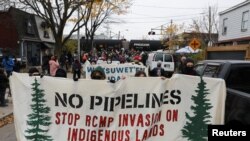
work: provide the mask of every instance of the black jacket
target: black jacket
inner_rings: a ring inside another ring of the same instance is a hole
[[[158,68],[156,66],[151,72],[151,76],[153,76],[158,77],[157,70],[158,72]],[[161,75],[159,76],[165,76],[165,72],[163,68],[160,68],[160,71]]]
[[[4,91],[8,86],[9,85],[9,81],[6,75],[2,74],[0,74],[0,91]]]

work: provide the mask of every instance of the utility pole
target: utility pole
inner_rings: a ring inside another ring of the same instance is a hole
[[[80,22],[79,24],[80,14],[80,5],[78,8],[78,17],[77,15],[78,19],[78,21],[77,28],[78,26],[77,35],[77,44],[78,42],[77,47],[78,51],[77,49],[78,54],[78,58],[80,62],[81,61],[81,57],[80,48],[80,30],[79,26]]]
[[[173,26],[173,20],[171,18],[171,22],[169,23],[171,23],[170,28],[171,28],[170,35],[171,40],[172,38]]]
[[[120,38],[120,30],[118,33],[118,41]]]
[[[163,25],[161,25],[161,27],[160,32],[161,30],[160,34],[163,35]]]
[[[170,32],[169,43],[170,41],[169,47],[169,51],[174,48],[172,46],[172,41],[173,27],[173,20],[171,18],[170,25]]]
[[[212,46],[212,42],[211,31],[212,30],[211,27],[212,29],[211,16],[211,6],[209,6],[209,39],[208,46]]]

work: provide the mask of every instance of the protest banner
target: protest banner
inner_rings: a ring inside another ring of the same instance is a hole
[[[142,65],[130,64],[126,63],[128,64],[118,64],[120,65],[112,64],[105,64],[93,65],[89,65],[85,68],[86,74],[86,78],[89,79],[90,79],[91,72],[98,66],[101,66],[103,69],[106,75],[106,79],[111,80],[117,81],[121,79],[123,77],[129,77],[134,76],[137,71],[141,70],[145,72],[148,76],[148,71],[147,67],[146,67]]]
[[[169,141],[202,140],[207,139],[207,124],[223,124],[225,100],[226,93],[224,80],[220,79],[204,78],[193,76],[179,75],[175,75],[170,79],[163,79],[155,77],[133,77],[114,83],[110,83],[105,80],[93,80],[81,79],[76,82],[70,79],[64,78],[58,78],[45,76],[42,78],[34,76],[30,77],[26,74],[13,73],[10,79],[11,92],[13,96],[14,114],[16,134],[18,141],[39,140],[70,141]]]

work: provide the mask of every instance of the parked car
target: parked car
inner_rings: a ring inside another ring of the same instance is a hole
[[[209,77],[220,78],[224,79],[226,84],[227,90],[226,102],[225,107],[225,117],[224,119],[226,124],[231,124],[250,125],[250,61],[230,60],[203,60],[205,61],[198,62],[196,66],[195,67],[196,71],[201,75],[205,77]]]
[[[148,58],[146,62],[147,67],[149,68],[149,72],[153,70],[156,66],[157,68],[157,64],[160,60],[161,64],[161,65],[165,72],[167,76],[172,76],[173,72],[174,74],[175,68],[175,63],[174,58],[172,54],[161,51],[155,51],[157,52],[153,52],[148,54]]]

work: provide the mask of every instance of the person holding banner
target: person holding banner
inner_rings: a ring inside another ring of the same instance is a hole
[[[72,66],[73,76],[73,80],[77,80],[80,79],[81,75],[81,71],[82,67],[80,61],[78,59],[74,59],[76,60],[74,61]]]
[[[29,76],[41,76],[40,72],[39,71],[36,67],[31,67],[28,72],[29,74]]]
[[[51,60],[49,61],[50,69],[50,74],[51,76],[55,76],[56,72],[59,67],[59,62],[58,64],[57,60],[55,56],[51,56]]]
[[[95,68],[91,73],[91,79],[98,80],[105,80],[106,78],[106,76],[104,70],[101,66],[99,66]],[[109,80],[110,83],[115,83],[115,80]]]
[[[91,73],[91,79],[98,80],[105,80],[106,78],[106,76],[104,70],[101,66],[99,66],[95,68]]]
[[[9,105],[6,104],[5,97],[6,88],[7,88],[9,84],[8,85],[9,81],[6,75],[5,74],[3,69],[0,69],[0,107],[4,107]]]
[[[198,76],[199,75],[194,69],[194,63],[193,59],[189,58],[187,58],[185,64],[185,68],[183,70],[183,74],[190,75]]]
[[[135,77],[147,77],[146,73],[143,71],[138,71],[135,73]]]

